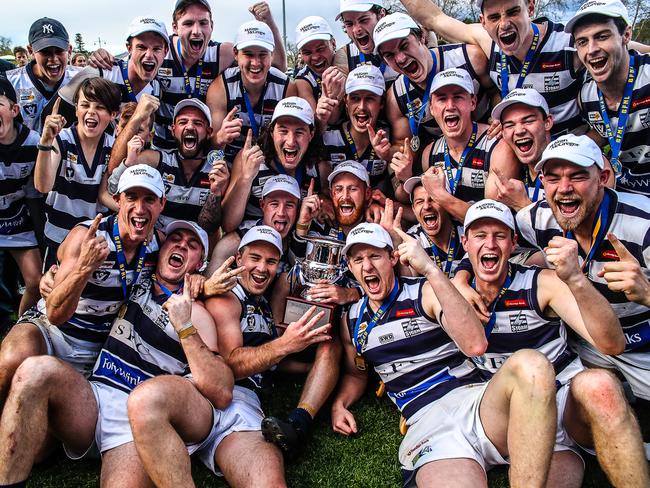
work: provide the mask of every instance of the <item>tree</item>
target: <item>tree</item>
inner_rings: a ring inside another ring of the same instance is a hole
[[[74,40],[75,48],[75,52],[77,52],[87,54],[86,48],[85,47],[85,43],[83,40],[81,33],[76,33],[75,36]]]
[[[12,54],[12,42],[11,38],[0,36],[0,55],[5,55]]]
[[[292,42],[288,41],[285,49],[287,57],[287,64],[288,68],[293,69],[299,64],[300,55],[296,45]]]
[[[646,0],[622,0],[628,9],[628,13],[633,29],[633,34],[632,39],[636,41],[646,43],[650,42],[650,3]]]

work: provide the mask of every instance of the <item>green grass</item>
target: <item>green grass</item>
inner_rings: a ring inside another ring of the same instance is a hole
[[[313,438],[298,461],[287,466],[287,479],[289,486],[300,488],[315,487],[350,487],[379,488],[401,486],[397,452],[401,437],[397,429],[399,416],[396,409],[387,398],[378,399],[369,391],[360,402],[352,408],[360,427],[357,437],[347,438],[333,433],[330,428],[329,409],[325,409],[315,423]],[[98,461],[84,461],[74,462],[67,460],[63,454],[59,453],[44,465],[36,467],[30,481],[30,487],[58,488],[75,487],[94,487],[99,485],[98,480],[100,467]],[[280,385],[264,400],[266,413],[283,416],[296,405],[301,387],[300,383],[291,381]],[[593,458],[586,457],[587,465],[583,487],[600,488],[611,486]],[[198,487],[226,487],[226,483],[217,479],[202,466],[197,465],[194,469],[194,477]],[[496,468],[489,473],[490,488],[503,488],[508,486],[506,468]],[[650,426],[650,412],[644,412],[641,421],[647,431]]]

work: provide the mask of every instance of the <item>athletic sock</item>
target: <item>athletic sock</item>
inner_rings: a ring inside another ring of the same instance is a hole
[[[307,410],[299,407],[295,408],[289,413],[288,418],[289,422],[298,430],[306,434],[310,431],[311,426],[313,419]]]

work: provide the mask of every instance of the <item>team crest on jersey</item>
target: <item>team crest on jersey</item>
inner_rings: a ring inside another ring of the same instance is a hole
[[[163,173],[162,177],[163,181],[170,183],[174,183],[175,179],[175,175],[173,174]]]
[[[70,181],[74,179],[75,173],[74,168],[68,166],[64,168],[64,178],[68,181]]]
[[[158,80],[163,88],[163,89],[167,90],[170,88],[171,84],[171,80],[172,79],[163,77]]]
[[[544,84],[544,92],[548,92],[557,91],[560,89],[560,79],[559,74],[555,73],[553,74],[544,76],[543,82]]]
[[[483,188],[485,185],[485,175],[483,171],[472,171],[471,174],[471,187],[474,188]]]
[[[94,281],[105,282],[110,276],[110,271],[106,270],[102,270],[100,269],[95,271],[94,271],[92,276]]]
[[[36,115],[37,109],[37,105],[35,104],[27,104],[22,107],[24,111],[28,117],[35,117]]]
[[[164,181],[163,186],[164,184],[165,194],[168,194],[171,190],[171,185],[169,183],[165,182]]]
[[[516,315],[509,315],[510,325],[512,333],[520,332],[528,330],[528,326],[526,316],[521,314],[521,312]]]
[[[406,337],[412,337],[421,333],[422,332],[419,326],[418,322],[419,321],[415,318],[409,320],[401,322],[401,326],[403,330]]]
[[[650,128],[650,109],[646,109],[644,114],[640,116],[640,120],[643,127],[647,129],[648,128]]]
[[[588,124],[593,128],[598,131],[598,132],[602,137],[606,137],[606,132],[602,116],[599,111],[589,111],[588,114]]]
[[[380,175],[384,172],[387,166],[387,162],[383,160],[373,160],[369,171],[371,175],[375,176]]]
[[[160,67],[158,71],[158,76],[163,77],[169,77],[173,76],[173,70],[170,68]]]

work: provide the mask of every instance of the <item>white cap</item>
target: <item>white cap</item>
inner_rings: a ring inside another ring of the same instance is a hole
[[[132,188],[144,188],[150,191],[159,198],[163,196],[165,192],[163,181],[160,173],[157,169],[145,164],[137,164],[126,169],[119,179],[117,191],[118,194]]]
[[[263,186],[262,199],[271,193],[278,191],[282,191],[291,195],[301,200],[301,194],[299,185],[296,179],[289,175],[278,175],[268,178]]]
[[[501,222],[507,226],[512,230],[515,231],[515,224],[513,215],[509,207],[502,203],[491,199],[484,199],[475,203],[467,210],[464,221],[464,233],[467,234],[467,231],[471,224],[480,219],[486,218],[490,218]]]
[[[177,229],[186,229],[195,233],[199,238],[203,248],[202,259],[206,260],[209,248],[209,239],[206,231],[195,222],[182,220],[176,220],[169,223],[164,229],[164,233],[168,236]]]
[[[282,239],[279,233],[272,227],[264,225],[259,225],[248,230],[241,240],[238,248],[238,252],[244,247],[254,242],[263,241],[271,244],[276,247],[281,256],[283,254],[282,243]]]
[[[278,118],[287,116],[296,118],[309,125],[314,125],[314,114],[310,104],[303,98],[295,96],[283,98],[276,106],[272,115],[271,123],[278,119]]]
[[[510,106],[519,103],[524,104],[528,106],[542,109],[547,116],[549,113],[549,108],[547,103],[543,96],[536,90],[532,88],[518,88],[509,92],[507,96],[502,99],[492,110],[491,117],[495,120],[500,120],[503,111]]]
[[[373,65],[361,65],[353,70],[348,74],[345,86],[345,93],[348,94],[358,91],[369,91],[379,96],[383,95],[385,91],[385,79],[379,68]]]
[[[627,25],[631,25],[628,15],[627,7],[619,0],[589,0],[580,6],[571,19],[565,25],[564,31],[568,33],[572,33],[575,23],[583,17],[592,14],[596,14],[613,18],[622,18]]]
[[[203,102],[196,98],[187,98],[189,99],[184,99],[177,103],[174,109],[173,118],[174,122],[181,110],[187,107],[194,107],[199,109],[205,116],[207,120],[210,127],[212,126],[211,121],[211,115],[209,107]]]
[[[328,177],[328,181],[331,187],[332,182],[336,176],[342,173],[348,173],[352,174],[358,178],[362,181],[366,183],[367,186],[370,186],[370,181],[369,177],[368,172],[365,166],[356,161],[348,160],[342,162],[338,164]]]
[[[401,39],[407,37],[410,33],[411,29],[418,29],[420,28],[416,22],[409,16],[401,12],[397,12],[388,15],[380,19],[375,26],[373,33],[373,37],[376,53],[378,50],[379,46],[385,42],[396,39]]]
[[[334,36],[333,32],[328,22],[323,17],[317,16],[310,16],[303,19],[296,27],[296,47],[299,50],[306,44],[314,40],[319,40],[330,41]]]
[[[542,154],[541,160],[535,165],[535,171],[542,171],[544,165],[548,160],[555,159],[564,160],[570,162],[579,166],[587,168],[595,164],[600,169],[604,169],[604,161],[602,153],[599,147],[592,139],[585,135],[576,136],[572,134],[568,134],[558,138],[550,143],[545,149]]]
[[[374,1],[368,0],[340,0],[340,6],[339,13],[336,18],[336,20],[339,20],[344,12],[366,12],[370,10],[373,6],[377,6],[382,7],[381,0]]]
[[[409,178],[404,182],[403,187],[404,191],[409,194],[411,202],[413,201],[413,192],[417,186],[422,184],[422,176],[414,176]]]
[[[159,34],[164,39],[167,44],[169,44],[169,37],[164,22],[158,20],[151,16],[138,16],[132,20],[127,33],[127,42],[131,37],[136,37],[145,32],[151,32]]]
[[[268,25],[259,21],[254,20],[241,24],[236,35],[234,46],[238,50],[253,46],[261,47],[272,52],[275,46],[272,32]]]
[[[360,244],[366,244],[381,249],[388,247],[394,249],[392,240],[388,232],[378,224],[365,222],[358,225],[351,230],[347,236],[345,245],[342,252],[346,256],[353,245]]]
[[[452,85],[461,87],[467,92],[472,95],[475,95],[474,84],[470,75],[466,70],[459,68],[451,68],[442,71],[436,74],[433,80],[430,93],[434,93],[443,87]]]

